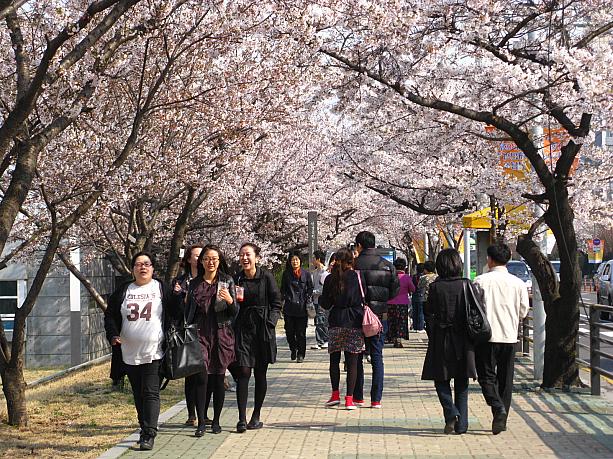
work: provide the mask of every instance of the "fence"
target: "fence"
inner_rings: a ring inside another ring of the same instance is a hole
[[[613,322],[603,322],[601,313],[606,312],[609,318],[613,317],[613,307],[594,303],[583,303],[588,310],[587,316],[580,314],[579,329],[577,341],[577,363],[581,366],[589,369],[591,375],[590,380],[591,395],[601,395],[601,377],[604,376],[613,379],[613,372],[602,367],[602,358],[613,361],[613,353],[602,350],[601,345],[613,346],[613,338],[602,336],[601,331],[613,331]],[[533,343],[531,332],[534,328],[532,324],[532,308],[520,327],[519,345],[517,350],[526,355],[530,355],[530,347]],[[589,355],[588,360],[580,358],[580,349],[586,349]],[[587,339],[587,344],[580,341],[582,337]]]

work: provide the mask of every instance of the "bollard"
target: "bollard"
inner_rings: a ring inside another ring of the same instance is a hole
[[[530,352],[529,329],[529,317],[527,316],[523,319],[522,324],[522,340],[523,338],[522,351],[524,356],[529,356]]]
[[[544,358],[544,353],[546,334],[546,313],[545,313],[543,300],[536,280],[533,274],[533,299],[532,303],[533,307],[533,351],[534,373],[534,378],[539,381],[542,381],[543,376]]]
[[[600,310],[596,309],[593,305],[590,305],[589,320],[590,346],[590,359],[591,381],[591,395],[600,395],[601,391],[600,384],[600,375],[597,370],[600,366],[600,356],[597,352],[600,350],[599,335]]]

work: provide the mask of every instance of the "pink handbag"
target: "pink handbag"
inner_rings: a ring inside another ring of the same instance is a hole
[[[360,271],[355,271],[358,276],[358,280],[363,302],[364,314],[362,323],[362,327],[363,333],[365,337],[371,337],[377,335],[383,331],[383,327],[381,322],[377,316],[370,308],[366,303],[365,293],[362,284]]]

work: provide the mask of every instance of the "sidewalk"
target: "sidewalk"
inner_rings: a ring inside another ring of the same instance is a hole
[[[237,418],[235,394],[228,391],[221,424],[224,431],[216,436],[208,432],[200,439],[193,437],[194,429],[183,427],[187,412],[178,405],[161,427],[153,452],[127,451],[120,457],[189,458],[314,458],[341,458],[462,457],[469,458],[504,457],[613,458],[613,406],[602,398],[581,394],[555,393],[538,393],[528,377],[529,370],[522,361],[517,364],[515,392],[507,431],[495,436],[491,434],[491,413],[484,401],[477,383],[472,383],[469,401],[469,433],[464,435],[444,435],[442,413],[432,382],[420,380],[421,369],[427,345],[425,335],[412,335],[407,349],[386,348],[384,352],[386,369],[385,387],[381,410],[362,408],[355,411],[323,408],[323,404],[329,396],[328,357],[325,351],[308,351],[304,364],[291,363],[285,340],[280,340],[279,362],[270,367],[267,398],[262,413],[265,429],[239,434],[235,433]],[[370,366],[366,364],[366,395],[370,386]],[[252,387],[249,402],[253,401]]]

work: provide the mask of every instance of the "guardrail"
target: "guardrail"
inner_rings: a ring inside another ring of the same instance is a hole
[[[613,322],[603,322],[601,316],[603,312],[607,312],[609,317],[613,317],[613,306],[604,305],[593,303],[584,303],[584,305],[590,309],[587,317],[580,315],[579,329],[577,343],[577,356],[576,360],[580,366],[590,369],[590,389],[592,395],[600,395],[601,391],[601,375],[613,379],[613,372],[607,370],[602,367],[602,358],[613,360],[613,355],[612,353],[601,350],[601,344],[604,344],[613,346],[613,339],[601,336],[601,330],[613,331]],[[516,349],[526,355],[530,355],[530,348],[534,342],[530,332],[534,330],[532,323],[532,307],[528,315],[520,325],[518,349]],[[579,358],[581,349],[588,349],[589,356],[589,360]],[[588,338],[588,344],[581,343],[580,337]],[[581,330],[581,325],[586,326],[589,330],[586,332]]]

